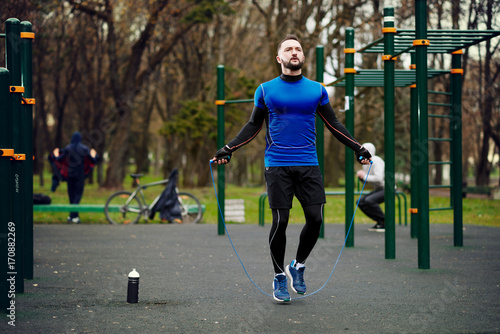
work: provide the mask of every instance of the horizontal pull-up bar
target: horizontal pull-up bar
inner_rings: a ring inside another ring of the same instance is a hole
[[[233,104],[238,103],[245,103],[254,102],[254,100],[252,99],[242,99],[238,100],[216,100],[215,103],[217,105]]]

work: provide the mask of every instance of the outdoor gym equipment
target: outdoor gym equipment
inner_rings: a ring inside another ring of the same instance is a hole
[[[395,128],[394,93],[395,87],[410,87],[411,95],[411,238],[418,238],[418,268],[423,269],[430,269],[429,211],[446,209],[453,210],[454,220],[454,246],[463,247],[462,187],[462,154],[461,91],[463,70],[461,64],[462,49],[475,45],[500,35],[500,31],[490,30],[435,30],[427,31],[427,5],[425,0],[415,0],[415,30],[395,29],[393,7],[384,8],[384,18],[383,37],[356,51],[354,47],[354,28],[346,28],[345,61],[344,76],[327,86],[346,86],[345,128],[352,133],[354,129],[354,87],[384,87],[384,130],[386,175],[385,180],[385,259],[395,259],[395,151],[394,138]],[[449,185],[451,202],[449,208],[429,208],[429,198],[428,189],[444,187],[440,185],[429,185],[429,176],[428,165],[450,164],[451,184]],[[225,144],[224,135],[224,103],[250,102],[253,100],[224,101],[224,66],[218,65],[218,94],[216,103],[218,107],[218,148]],[[366,53],[381,53],[384,64],[384,70],[354,69],[354,56],[355,52]],[[450,138],[428,138],[428,118],[445,118],[450,120]],[[428,145],[429,141],[450,143],[450,162],[428,161]],[[452,58],[452,70],[436,70],[427,68],[427,53],[450,53]],[[444,106],[428,101],[428,94],[441,94],[450,96],[450,113],[446,115],[428,114],[428,106]],[[450,73],[451,92],[428,92],[427,79]],[[353,162],[346,147],[346,199],[353,198],[354,194],[354,181]],[[413,56],[411,70],[396,70],[394,62],[402,53],[409,53]],[[224,200],[224,165],[219,165],[218,173],[219,201]],[[317,126],[318,134],[318,157],[322,168],[323,141],[319,131],[323,130],[323,126]],[[348,220],[354,210],[354,202],[346,200],[346,231],[349,225]],[[345,247],[354,247],[354,235],[350,233]],[[323,65],[322,50],[317,50],[317,66]],[[317,67],[317,81],[323,82],[322,74],[323,70]],[[220,215],[219,220],[219,235],[224,233]]]
[[[429,211],[438,210],[429,207],[429,188],[444,187],[440,185],[429,185],[428,165],[446,164],[450,165],[451,182],[450,186],[451,207],[439,209],[452,209],[454,214],[454,246],[463,246],[462,189],[462,149],[461,96],[462,76],[461,59],[462,49],[472,46],[499,35],[500,31],[486,30],[437,30],[427,31],[427,12],[426,1],[416,0],[415,5],[416,30],[397,30],[394,25],[394,7],[384,8],[384,18],[383,37],[356,51],[362,53],[383,53],[384,70],[354,69],[354,29],[346,28],[346,55],[345,76],[329,85],[346,86],[346,101],[349,101],[349,112],[353,112],[354,96],[354,87],[365,87],[384,86],[384,123],[386,175],[385,180],[386,216],[385,249],[387,259],[395,259],[394,198],[395,185],[394,164],[395,157],[394,138],[394,87],[411,87],[411,93],[411,222],[411,237],[418,237],[418,268],[423,269],[430,269],[429,228]],[[429,141],[440,142],[449,142],[451,161],[447,162],[428,161],[428,145]],[[450,138],[428,138],[428,118],[442,118],[450,120]],[[449,53],[452,57],[452,67],[450,71],[427,69],[427,53]],[[451,78],[451,92],[428,92],[427,79],[449,73]],[[410,70],[394,70],[394,63],[397,57],[404,53],[410,53],[412,57],[412,65]],[[428,103],[428,94],[441,94],[450,96],[450,104]],[[449,114],[444,115],[428,114],[428,106],[445,106],[450,108]]]
[[[0,38],[5,38],[6,68],[0,68],[0,170],[1,175],[0,180],[0,257],[3,263],[0,267],[0,308],[2,312],[6,312],[8,307],[15,305],[15,293],[24,293],[24,279],[33,279],[33,186],[32,182],[33,168],[32,123],[33,106],[35,102],[32,89],[32,43],[34,36],[31,23],[26,21],[22,22],[12,17],[5,22],[5,33],[0,34]],[[8,285],[7,279],[16,282]]]

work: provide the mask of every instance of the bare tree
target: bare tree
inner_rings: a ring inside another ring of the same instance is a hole
[[[308,51],[304,74],[314,80],[316,44],[324,45],[327,77],[341,77],[344,69],[344,31],[347,26],[356,30],[356,48],[381,37],[382,9],[383,2],[379,0],[324,0],[302,1],[268,0],[225,1],[221,0],[180,1],[156,0],[97,1],[67,0],[63,2],[40,2],[35,12],[29,1],[24,9],[12,0],[7,0],[1,15],[15,16],[33,22],[36,35],[34,47],[34,82],[37,101],[34,123],[36,171],[41,174],[43,158],[52,147],[62,145],[74,130],[80,130],[88,143],[109,159],[109,164],[100,166],[99,180],[105,187],[120,187],[124,176],[133,160],[137,171],[147,170],[150,152],[155,152],[155,164],[162,162],[165,176],[174,167],[181,167],[181,178],[186,186],[204,186],[208,181],[206,162],[215,149],[216,86],[215,67],[222,62],[226,67],[226,99],[251,99],[257,83],[272,79],[280,71],[275,61],[276,45],[288,32],[297,34]],[[473,155],[479,183],[488,183],[491,164],[488,155],[499,142],[498,102],[492,98],[498,94],[499,61],[497,39],[484,44],[478,56],[469,51],[464,54],[463,133],[478,140],[464,142],[464,171],[469,157]],[[496,28],[500,0],[473,0],[467,1],[433,0],[429,2],[430,26],[443,22],[451,11],[453,29],[466,20],[468,29]],[[383,92],[381,88],[357,88],[356,93],[356,138],[361,141],[372,141],[383,151],[383,138],[377,130],[383,125]],[[259,135],[254,144],[243,147],[237,159],[227,167],[228,179],[241,184],[262,183],[262,148],[265,136]],[[343,148],[325,131],[326,152],[325,163],[331,171],[325,176],[328,186],[336,185],[343,172],[344,160]],[[407,116],[408,90],[396,90],[397,150],[407,150],[408,123]],[[233,137],[250,116],[251,105],[226,105],[226,137]],[[413,0],[402,0],[394,7],[398,27],[411,28],[413,21]],[[365,54],[361,68],[383,68],[378,54]],[[335,110],[343,109],[343,89],[334,89],[331,102]],[[446,57],[436,56],[432,63],[443,68],[449,68]],[[444,79],[430,82],[446,90],[449,83]],[[437,149],[436,159],[446,159],[447,152]],[[404,158],[398,155],[397,167],[405,168]],[[446,131],[445,125],[436,125],[434,132]],[[336,115],[343,121],[343,112]]]
[[[477,78],[478,82],[476,88],[478,92],[475,96],[479,110],[481,121],[481,132],[479,152],[476,168],[476,185],[484,186],[489,185],[490,180],[491,164],[489,157],[492,141],[497,148],[500,148],[500,140],[498,133],[495,129],[498,129],[498,103],[494,97],[498,95],[499,89],[496,83],[500,74],[500,61],[493,55],[499,51],[500,41],[496,40],[487,40],[483,45],[478,45],[478,55],[479,53]],[[500,12],[500,2],[497,0],[474,1],[470,1],[469,12],[468,29],[493,29]],[[469,49],[464,53],[464,69],[466,70],[473,60],[469,56]],[[484,57],[482,54],[484,49]],[[492,116],[496,113],[496,117]]]
[[[181,38],[185,34],[196,25],[209,19],[206,12],[210,1],[200,1],[198,4],[186,1],[182,1],[173,5],[167,0],[161,0],[150,2],[143,14],[145,20],[137,23],[138,31],[137,36],[128,49],[123,49],[123,46],[128,44],[124,38],[129,36],[122,36],[118,29],[129,22],[118,22],[114,12],[116,4],[108,0],[101,2],[82,2],[75,0],[68,0],[75,10],[100,18],[107,27],[107,37],[109,65],[110,86],[114,102],[114,113],[108,123],[109,127],[103,131],[112,131],[113,135],[109,147],[110,157],[105,180],[103,186],[109,188],[120,187],[125,174],[129,151],[130,133],[136,98],[166,56],[170,54]],[[160,33],[162,37],[145,62],[144,56],[156,33]],[[125,2],[123,6],[129,6],[132,12],[137,9],[132,2]]]

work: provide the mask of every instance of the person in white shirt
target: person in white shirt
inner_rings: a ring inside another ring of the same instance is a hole
[[[379,204],[384,202],[385,193],[384,189],[385,179],[385,165],[384,160],[375,154],[376,152],[375,146],[371,143],[366,143],[362,145],[368,150],[372,156],[371,160],[373,161],[372,168],[367,178],[366,176],[370,167],[365,164],[362,169],[357,172],[357,177],[364,182],[365,180],[373,185],[374,190],[366,195],[362,196],[359,202],[359,206],[360,210],[377,223],[370,229],[371,231],[384,232],[385,230],[385,215]]]

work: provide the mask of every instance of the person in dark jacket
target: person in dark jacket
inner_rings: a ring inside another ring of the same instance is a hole
[[[91,164],[96,164],[98,159],[97,153],[94,149],[90,149],[82,143],[82,137],[79,132],[75,132],[72,136],[70,144],[60,151],[59,148],[55,148],[53,152],[56,161],[61,162],[66,166],[67,177],[67,186],[70,204],[79,204],[83,195],[85,176],[85,161],[88,160]],[[67,218],[68,223],[80,223],[80,220],[78,212],[70,212],[70,216]]]
[[[51,190],[51,192],[55,192],[61,182],[67,182],[68,166],[65,161],[57,161],[54,155],[54,152],[50,152],[48,156],[48,160],[53,172]],[[85,178],[89,177],[92,173],[95,166],[95,163],[91,161],[89,157],[84,159],[84,174]]]

